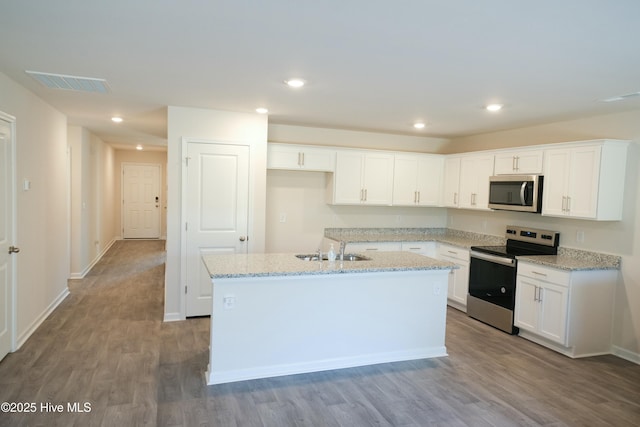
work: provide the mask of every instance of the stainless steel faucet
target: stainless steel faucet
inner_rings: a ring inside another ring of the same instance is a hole
[[[343,261],[344,259],[344,254],[346,246],[346,242],[344,241],[340,241],[339,256],[340,261]]]

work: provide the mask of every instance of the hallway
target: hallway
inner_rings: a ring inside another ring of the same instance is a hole
[[[253,426],[481,426],[608,426],[640,426],[640,367],[613,356],[573,360],[515,336],[511,336],[473,320],[457,310],[449,309],[447,323],[448,357],[371,366],[218,385],[207,387],[204,376],[208,360],[208,317],[163,324],[164,241],[118,241],[85,279],[70,282],[70,295],[18,352],[8,355],[0,364],[0,402],[35,403],[37,411],[26,414],[0,413],[0,426]],[[40,404],[64,405],[61,413],[42,412]],[[89,411],[74,414],[67,409],[76,402],[81,410],[87,402]]]

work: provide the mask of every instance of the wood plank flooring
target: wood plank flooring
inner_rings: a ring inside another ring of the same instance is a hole
[[[0,413],[0,426],[416,426],[640,426],[640,366],[612,356],[573,360],[522,339],[502,333],[450,308],[447,323],[447,357],[209,386],[205,382],[204,374],[208,361],[208,318],[201,318],[163,324],[164,241],[121,241],[116,243],[85,279],[70,282],[71,293],[18,352],[8,355],[0,364],[0,402],[36,402],[37,413],[21,414]],[[40,403],[64,404],[64,413],[40,412]],[[89,403],[91,412],[69,413],[67,403]]]

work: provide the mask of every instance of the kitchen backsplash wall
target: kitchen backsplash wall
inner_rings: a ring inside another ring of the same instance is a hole
[[[377,207],[373,206],[334,206],[326,204],[326,174],[321,172],[311,172],[267,170],[266,253],[315,251],[322,242],[325,228],[362,227],[380,228],[397,227],[413,228],[418,227],[446,227],[446,208]]]

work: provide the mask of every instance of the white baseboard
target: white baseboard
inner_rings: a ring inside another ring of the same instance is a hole
[[[19,349],[46,319],[60,304],[69,294],[69,290],[67,286],[52,302],[31,324],[27,329],[27,330],[18,336],[16,347],[16,351]]]
[[[307,362],[264,366],[245,369],[241,369],[212,372],[209,365],[206,375],[207,385],[281,376],[363,366],[369,365],[447,356],[446,346],[437,347],[386,353],[371,354],[322,360],[312,360]]]
[[[165,313],[164,318],[164,322],[169,322],[180,321],[184,320],[179,312],[176,312],[172,313]]]
[[[114,237],[105,247],[95,258],[82,272],[71,272],[69,279],[76,280],[83,279],[91,270],[101,259],[116,241],[121,239],[118,237]]]
[[[640,365],[640,354],[614,345],[612,348],[612,354],[616,356],[626,360]]]

